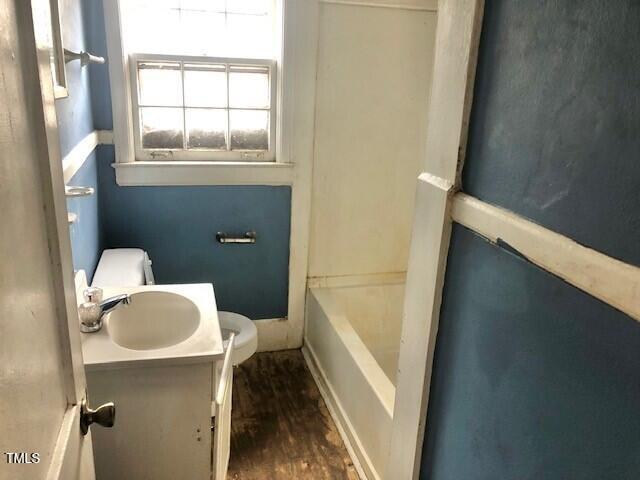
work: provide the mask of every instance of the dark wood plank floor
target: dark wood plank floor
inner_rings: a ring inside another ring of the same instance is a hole
[[[257,354],[234,370],[231,454],[228,478],[238,480],[358,480],[358,475],[299,350]]]

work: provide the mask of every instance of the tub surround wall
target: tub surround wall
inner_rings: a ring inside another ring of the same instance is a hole
[[[416,178],[424,155],[423,140],[426,124],[436,23],[435,2],[421,2],[412,9],[396,8],[391,1],[379,6],[322,3],[320,16],[316,108],[315,141],[309,270],[309,277],[362,276],[406,272]]]
[[[315,119],[315,141],[313,166],[308,285],[334,288],[311,288],[308,295],[304,352],[336,420],[369,479],[383,478],[387,464],[392,431],[396,373],[400,340],[403,281],[407,267],[416,182],[423,163],[436,28],[437,2],[354,2],[320,2]]]

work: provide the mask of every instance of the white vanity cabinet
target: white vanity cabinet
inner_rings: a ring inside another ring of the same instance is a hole
[[[90,399],[93,405],[113,400],[116,406],[116,419],[114,427],[109,429],[92,429],[97,480],[172,480],[183,478],[194,480],[209,480],[211,476],[212,441],[211,428],[211,408],[213,384],[214,363],[125,368],[87,372],[87,381]]]
[[[232,370],[231,361],[232,347],[225,351],[220,329],[214,293],[211,284],[189,284],[104,288],[104,298],[125,294],[129,295],[129,302],[108,313],[101,330],[91,333],[83,333],[81,337],[89,398],[92,406],[114,401],[116,411],[114,427],[106,429],[92,429],[96,475],[98,480],[205,480],[225,478],[229,452]],[[212,437],[212,409],[216,416],[215,443]]]

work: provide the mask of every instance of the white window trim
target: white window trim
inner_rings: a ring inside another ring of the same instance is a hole
[[[248,59],[220,57],[131,53],[129,57],[130,79],[130,87],[132,103],[135,161],[152,161],[156,160],[169,161],[174,157],[176,161],[227,162],[276,162],[276,144],[278,111],[277,106],[278,101],[277,80],[277,61],[267,59]],[[139,91],[137,66],[139,62],[154,62],[208,63],[215,64],[268,67],[269,71],[270,91],[270,104],[268,109],[262,109],[270,112],[269,139],[269,151],[254,151],[232,150],[223,151],[207,150],[157,149],[144,149],[141,144],[139,116]],[[160,157],[163,153],[167,154],[164,159],[155,157]]]
[[[293,52],[284,46],[287,29],[297,28],[293,25],[291,12],[296,10],[295,2],[287,0],[276,0],[277,9],[283,13],[277,17],[282,21],[282,37],[276,40],[281,48],[276,60],[277,71],[272,83],[272,89],[275,93],[274,109],[276,113],[271,120],[276,132],[270,145],[275,155],[272,161],[244,161],[197,161],[136,161],[133,98],[130,59],[122,35],[122,0],[103,0],[104,9],[113,120],[113,131],[116,162],[112,165],[116,172],[116,180],[119,185],[293,185],[295,176],[293,157],[296,146],[291,138],[296,130],[294,116],[299,117],[294,100],[295,94],[290,87],[286,91],[283,85],[295,83],[295,63],[300,62],[297,51]],[[312,137],[312,125],[305,123],[303,141]],[[284,20],[285,14],[289,14],[289,20]],[[159,55],[164,59],[172,55]],[[241,59],[245,64],[252,60]],[[316,0],[311,3],[316,8]],[[308,112],[299,112],[306,116]],[[312,160],[304,158],[304,162]]]

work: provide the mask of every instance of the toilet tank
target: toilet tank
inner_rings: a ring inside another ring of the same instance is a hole
[[[154,278],[151,266],[151,261],[144,250],[136,248],[119,248],[117,249],[108,249],[103,251],[92,281],[92,286],[102,287],[119,286],[129,286],[150,285],[154,284]]]

